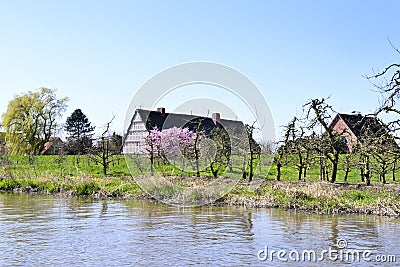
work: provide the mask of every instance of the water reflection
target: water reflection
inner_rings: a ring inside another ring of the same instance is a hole
[[[301,250],[308,249],[321,250],[335,247],[337,240],[345,238],[350,248],[369,249],[382,254],[399,254],[399,220],[369,216],[322,216],[271,209],[248,209],[241,207],[205,207],[181,208],[141,201],[93,201],[87,198],[62,198],[38,196],[22,194],[0,194],[0,265],[38,265],[43,266],[66,265],[108,265],[112,266],[127,265],[152,266],[167,265],[181,266],[196,265],[229,266],[264,266],[272,263],[258,261],[257,252],[267,246],[273,249]],[[307,262],[295,264],[306,266],[321,265]],[[274,265],[286,266],[288,264],[275,261]],[[325,261],[323,265],[335,265],[335,262]]]

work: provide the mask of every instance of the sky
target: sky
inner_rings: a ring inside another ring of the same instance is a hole
[[[400,47],[400,37],[398,17],[400,1],[349,1],[345,0],[331,1],[171,1],[10,1],[0,1],[0,113],[5,113],[8,103],[14,96],[43,87],[57,89],[57,97],[69,97],[68,108],[63,117],[62,122],[77,108],[81,108],[98,130],[115,115],[112,128],[117,132],[123,133],[125,116],[129,105],[136,91],[150,78],[166,68],[186,62],[201,61],[215,62],[229,66],[241,72],[254,82],[265,97],[273,116],[278,138],[280,126],[288,123],[292,117],[302,115],[302,105],[310,99],[330,96],[329,103],[339,112],[359,111],[363,113],[373,112],[379,103],[379,94],[373,91],[373,86],[364,76],[382,69],[390,63],[399,62],[399,58],[387,40]],[[190,85],[186,91],[161,103],[169,112],[184,104],[181,99],[184,95],[190,101],[197,97],[224,97],[209,90],[201,96],[196,95]],[[228,105],[231,110],[240,113],[240,109],[235,111],[236,105]]]

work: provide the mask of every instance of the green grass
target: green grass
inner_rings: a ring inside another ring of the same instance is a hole
[[[8,156],[9,162],[10,163],[6,164],[6,158],[0,159],[0,176],[7,177],[13,176],[20,177],[22,176],[27,177],[34,177],[36,178],[43,175],[52,175],[61,177],[70,176],[78,176],[83,175],[95,177],[103,177],[103,172],[101,164],[97,164],[88,156],[84,155],[84,156],[35,156],[32,164],[27,156]],[[110,165],[107,174],[116,177],[129,176],[131,175],[127,166],[124,158],[122,155],[118,155]]]
[[[360,180],[359,170],[353,168],[348,177],[348,184],[321,182],[319,178],[319,168],[318,164],[311,165],[307,171],[307,175],[303,181],[297,181],[297,168],[289,164],[281,167],[281,182],[276,181],[276,166],[270,164],[272,156],[262,156],[256,166],[256,177],[265,179],[264,184],[254,192],[246,183],[237,185],[235,189],[223,197],[220,202],[231,205],[243,205],[253,207],[275,207],[327,214],[331,214],[348,212],[370,214],[400,216],[400,187],[398,181],[392,181],[389,174],[386,181],[390,184],[382,185],[375,172],[372,176],[372,186],[368,187],[362,184]],[[101,165],[95,163],[87,156],[76,157],[72,156],[37,156],[32,164],[28,157],[14,156],[0,158],[0,191],[20,191],[37,193],[88,196],[103,198],[125,198],[148,197],[138,185],[132,176],[124,157],[120,155],[116,157],[114,162],[110,164],[107,178],[103,177]],[[172,165],[157,165],[156,168],[161,174],[175,176],[177,181],[197,181],[193,171],[182,171]],[[179,195],[181,188],[176,185],[156,188],[160,197],[167,199],[172,195]],[[241,178],[241,158],[234,158],[236,164],[231,172],[228,168],[223,176],[235,178]],[[204,180],[212,179],[209,170],[205,169],[200,173]],[[131,163],[131,172],[135,176],[144,174]],[[342,168],[338,173],[337,182],[343,181],[344,172]],[[194,191],[190,197],[195,202],[202,197]],[[144,161],[142,168],[149,172],[149,163]]]
[[[36,156],[32,165],[27,156],[11,156],[7,158],[3,156],[0,160],[0,177],[9,178],[17,177],[32,178],[38,178],[42,176],[70,177],[75,176],[103,177],[102,165],[95,163],[89,156]],[[149,160],[144,157],[141,160],[141,171],[134,162],[130,162],[130,170],[123,155],[118,155],[110,165],[107,172],[108,176],[113,177],[124,177],[134,175],[150,175]],[[272,160],[272,155],[262,155],[260,159],[255,161],[255,176],[267,180],[276,180],[277,169],[275,164],[271,164]],[[195,172],[193,168],[187,167],[184,172],[170,164],[159,164],[155,163],[155,169],[157,173],[166,176],[170,175],[195,176]],[[284,163],[281,169],[281,181],[296,181],[298,176],[298,169],[296,166],[295,155],[290,155],[287,164]],[[226,168],[224,173],[219,174],[235,178],[240,178],[242,175],[242,158],[233,156],[233,169]],[[318,161],[307,167],[307,175],[302,179],[309,181],[320,181],[320,174]],[[348,175],[347,183],[361,183],[360,170],[354,167]],[[345,174],[343,163],[343,154],[341,159],[337,176],[337,182],[343,182]],[[396,171],[396,175],[399,179],[392,180],[391,173],[387,174],[386,183],[400,184],[400,176],[400,171]],[[379,175],[373,171],[371,179],[371,184],[380,184]],[[212,177],[209,167],[201,170],[201,177]],[[248,172],[248,165],[246,169]]]
[[[296,157],[293,155],[289,156],[288,163],[284,162],[281,168],[281,181],[294,181],[298,180],[298,169],[296,165]],[[308,181],[320,181],[320,176],[319,163],[315,161],[312,165],[307,167],[307,174],[305,178],[304,177],[301,179]],[[347,179],[347,183],[362,183],[359,168],[352,167]],[[344,159],[345,155],[340,155],[340,159],[336,182],[344,182],[345,172]],[[269,180],[276,180],[277,173],[277,169],[276,164],[272,164],[272,165],[268,173],[264,172],[258,173],[258,175]],[[395,174],[396,180],[393,182],[391,170],[386,175],[386,183],[391,184],[400,184],[400,170],[396,170]],[[378,173],[374,170],[372,170],[371,181],[372,185],[376,184],[380,184],[379,177]],[[330,179],[331,171],[330,167],[328,167],[328,179]],[[370,166],[375,166],[377,169],[377,164],[372,161]],[[263,158],[260,163],[263,164]],[[352,157],[357,157],[356,155]]]
[[[25,156],[16,156],[4,157],[0,158],[0,190],[7,191],[19,190],[29,192],[35,192],[51,194],[88,195],[98,195],[106,197],[120,197],[125,194],[138,195],[143,193],[135,182],[130,173],[123,156],[116,156],[115,161],[111,163],[108,172],[108,177],[104,179],[101,165],[97,164],[87,156],[39,156],[35,157],[33,163]]]
[[[243,205],[251,207],[271,207],[324,214],[352,213],[371,214],[391,216],[400,216],[400,203],[399,186],[393,185],[364,186],[359,188],[357,185],[342,185],[323,182],[290,182],[266,181],[265,184],[256,191],[250,191],[247,185],[243,184],[238,186],[220,201],[232,205]]]

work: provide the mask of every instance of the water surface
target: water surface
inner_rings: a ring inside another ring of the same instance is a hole
[[[337,240],[344,239],[348,242],[348,249],[369,250],[373,252],[372,257],[379,255],[396,255],[396,259],[400,263],[400,220],[392,218],[350,215],[342,216],[324,216],[290,212],[274,209],[249,209],[241,207],[206,207],[182,208],[142,201],[127,201],[113,200],[97,201],[86,198],[66,198],[20,194],[0,194],[0,266],[60,266],[82,265],[89,266],[119,266],[123,265],[142,266],[189,266],[193,265],[212,266],[287,266],[289,262],[282,262],[275,258],[272,263],[270,257],[264,261],[258,259],[257,254],[267,246],[269,250],[282,250],[291,251],[336,249]],[[351,263],[327,260],[320,262],[296,262],[291,264],[307,266],[335,266]],[[352,262],[352,266],[377,266],[376,262]],[[381,266],[396,266],[396,263],[386,263]]]

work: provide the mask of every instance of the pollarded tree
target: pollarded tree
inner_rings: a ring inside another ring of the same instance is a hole
[[[371,159],[374,152],[374,137],[366,134],[364,135],[363,135],[359,138],[360,142],[359,142],[353,147],[353,151],[359,156],[357,164],[360,170],[361,182],[365,182],[368,187],[371,183],[371,178],[372,174],[371,167]]]
[[[394,131],[398,130],[400,125],[400,109],[399,105],[400,95],[400,63],[393,63],[388,65],[384,70],[374,75],[366,76],[367,79],[371,80],[380,93],[384,98],[376,113],[378,116],[382,113],[389,113],[393,115],[394,119],[387,124],[390,129]],[[394,50],[400,55],[400,50],[392,45],[389,41]]]
[[[283,157],[284,153],[293,157],[290,157],[296,164],[298,171],[298,180],[302,180],[302,178],[305,178],[307,174],[307,170],[311,164],[312,157],[314,136],[306,136],[307,129],[302,121],[295,116],[289,123],[289,124],[285,126],[284,143],[282,146],[278,159],[280,159],[278,167],[278,174],[280,175],[281,160]]]
[[[210,163],[209,164],[210,169],[215,179],[217,177],[219,172],[224,171],[228,166],[230,160],[231,152],[231,145],[229,135],[225,129],[216,127],[218,128],[213,129],[211,133],[214,146],[211,145],[207,148],[215,147],[215,154],[214,158],[208,157]]]
[[[386,125],[380,120],[376,118],[371,119],[369,124],[364,125],[363,134],[362,138],[368,140],[367,144],[363,143],[362,146],[368,145],[368,148],[371,152],[371,157],[375,160],[371,166],[379,174],[379,178],[382,183],[386,183],[386,175],[390,169],[396,159],[399,148],[395,141],[394,136],[390,134],[390,132]]]
[[[290,140],[293,126],[294,126],[292,121],[285,126],[284,127],[284,136],[283,140],[278,143],[282,144],[279,148],[274,160],[276,164],[277,168],[277,174],[276,178],[279,182],[281,179],[281,170],[283,159],[286,155],[286,158],[290,152]]]
[[[245,131],[247,136],[249,152],[248,153],[249,158],[248,158],[247,162],[248,172],[246,172],[245,171],[243,179],[247,176],[249,182],[251,182],[254,175],[254,171],[256,168],[256,160],[260,158],[261,151],[261,147],[260,146],[254,138],[254,131],[256,130],[255,123],[255,121],[252,125],[246,124],[245,127]]]
[[[378,91],[383,97],[381,104],[374,115],[379,116],[383,113],[389,114],[391,119],[386,125],[388,132],[395,141],[399,142],[400,118],[400,108],[399,104],[400,96],[400,63],[391,63],[386,68],[374,75],[366,76],[367,79],[371,80]],[[396,144],[396,148],[392,150],[391,161],[389,164],[391,165],[393,180],[395,180],[395,171],[397,167],[396,164],[399,157],[399,150]],[[376,153],[375,157],[383,163],[386,162],[385,157],[380,157],[385,155]],[[400,50],[389,41],[390,45],[400,57]],[[386,168],[388,166],[381,166],[381,179],[385,182],[385,177],[382,176],[384,173],[382,167]],[[387,152],[386,147],[383,151]]]
[[[321,153],[331,162],[332,166],[332,171],[331,175],[330,182],[334,183],[336,182],[338,167],[339,160],[339,156],[342,151],[343,143],[342,134],[345,132],[337,133],[334,129],[330,127],[330,121],[332,121],[332,116],[333,110],[331,106],[327,104],[324,98],[320,99],[313,99],[304,105],[308,110],[307,114],[307,118],[309,121],[309,130],[315,130],[315,128],[321,128],[324,132],[321,137],[319,146],[315,147],[316,151]]]
[[[100,137],[98,137],[96,145],[89,150],[90,156],[95,163],[101,165],[103,170],[103,176],[107,178],[107,172],[110,164],[116,160],[114,156],[119,154],[119,149],[117,152],[113,147],[113,138],[115,135],[115,133],[111,134],[110,129],[111,124],[115,117],[114,117],[104,126],[104,130]]]
[[[59,99],[56,97],[55,90],[46,88],[41,88],[36,91],[30,91],[22,95],[17,96],[9,102],[7,110],[2,116],[2,125],[6,133],[6,141],[9,153],[15,155],[19,154],[34,155],[38,155],[43,151],[45,144],[59,129],[59,125],[58,120],[61,116],[62,112],[66,110],[67,97]]]
[[[87,153],[92,146],[92,139],[94,132],[95,127],[91,126],[91,122],[90,122],[85,114],[80,109],[76,109],[67,119],[64,128],[67,132],[69,136],[67,137],[68,141],[67,151],[71,154],[79,155]]]

